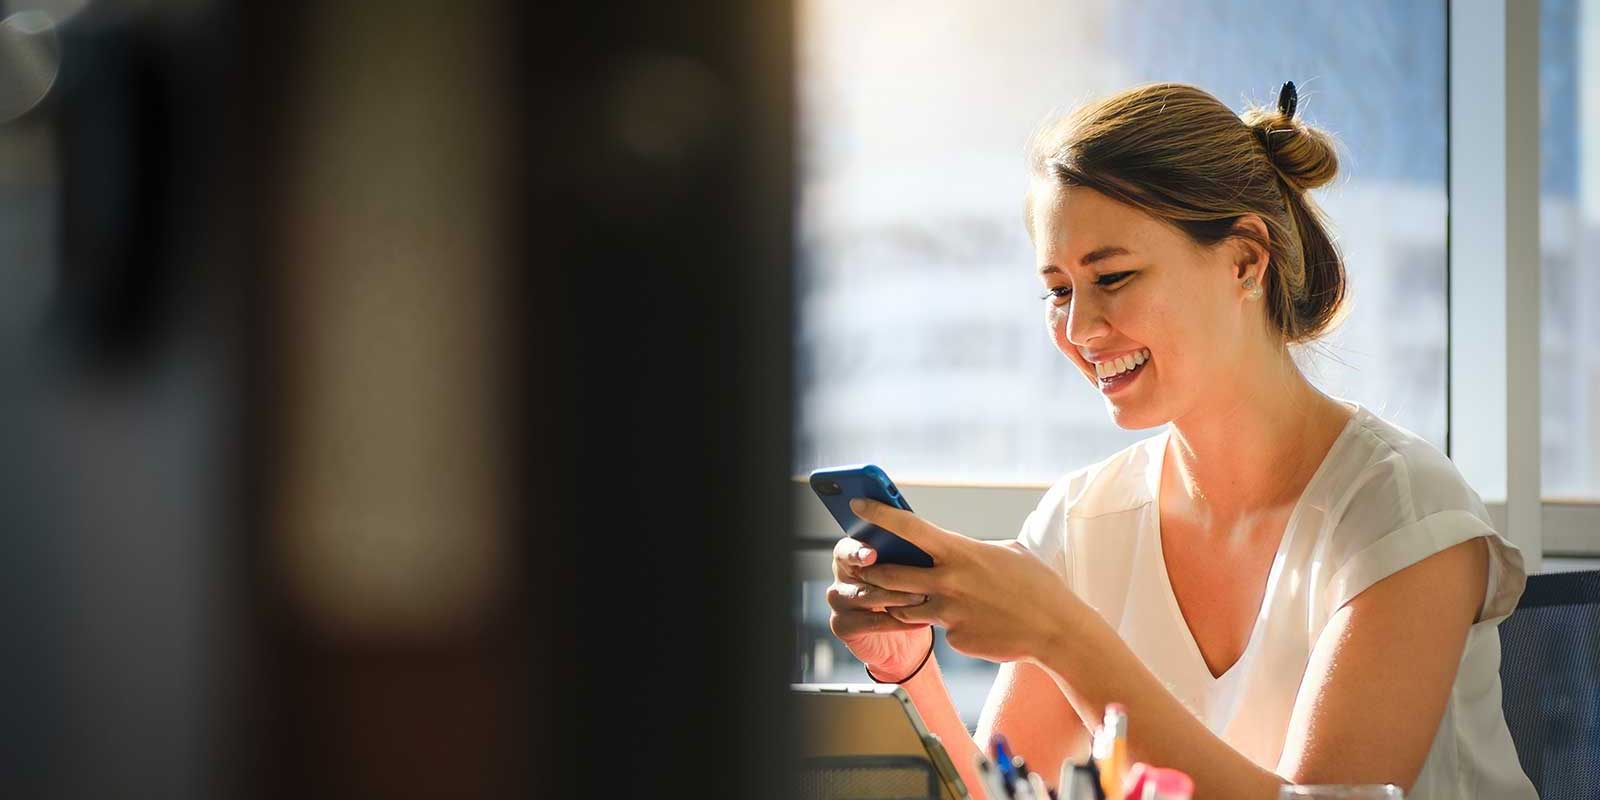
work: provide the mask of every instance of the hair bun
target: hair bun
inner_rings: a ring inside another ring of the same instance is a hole
[[[1294,107],[1291,103],[1289,115],[1276,108],[1259,107],[1248,110],[1241,117],[1262,144],[1268,158],[1279,172],[1293,185],[1302,190],[1318,188],[1331,182],[1337,174],[1338,163],[1333,140],[1328,134],[1291,116]]]

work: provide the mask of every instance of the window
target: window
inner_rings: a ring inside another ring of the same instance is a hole
[[[1046,340],[1031,249],[1021,222],[1024,141],[1048,111],[1066,111],[1085,98],[1160,79],[1195,83],[1241,111],[1250,102],[1271,103],[1281,82],[1294,79],[1301,90],[1301,115],[1333,132],[1342,145],[1340,181],[1314,195],[1331,219],[1349,266],[1353,311],[1343,327],[1301,359],[1310,379],[1337,396],[1353,399],[1444,448],[1447,422],[1446,161],[1446,16],[1444,3],[1283,4],[1264,0],[1199,4],[1184,0],[1055,4],[929,4],[802,0],[799,4],[799,290],[796,473],[827,464],[868,461],[882,465],[901,481],[1043,484],[1154,433],[1116,429],[1098,395]],[[802,589],[801,623],[827,636],[826,561],[802,556],[809,588]],[[987,689],[994,666],[940,654],[948,676]],[[836,681],[847,653],[803,652],[796,670],[810,680],[825,659]],[[956,699],[964,717],[974,722],[984,692]],[[801,532],[813,541],[838,536],[820,528]]]
[[[1600,4],[1592,0],[1542,0],[1540,9],[1541,165],[1540,235],[1541,239],[1541,482],[1544,497],[1557,500],[1600,501],[1600,157],[1592,139],[1600,133]]]
[[[796,344],[801,371],[795,471],[858,460],[879,463],[900,479],[1044,483],[1151,434],[1115,428],[1098,395],[1047,342],[1031,252],[1021,221],[1024,139],[1051,108],[1065,111],[1083,98],[1158,79],[1194,82],[1242,111],[1248,99],[1270,103],[1283,80],[1295,79],[1302,90],[1301,114],[1333,131],[1342,144],[1342,179],[1316,195],[1330,216],[1348,259],[1354,307],[1348,322],[1302,360],[1310,376],[1329,392],[1355,399],[1444,448],[1446,423],[1445,344],[1446,125],[1444,3],[1283,4],[1259,0],[1200,6],[1181,0],[1040,6],[862,4],[839,0],[800,2],[800,318]]]
[[[1358,401],[1445,449],[1446,373],[1445,4],[1429,3],[1284,6],[1264,0],[1199,6],[1178,0],[1023,8],[804,0],[799,5],[800,158],[797,473],[839,462],[872,461],[887,467],[902,481],[1046,483],[1153,433],[1115,428],[1096,394],[1046,340],[1032,255],[1021,221],[1022,143],[1051,109],[1062,112],[1084,98],[1159,79],[1195,83],[1241,111],[1248,101],[1270,102],[1284,79],[1301,86],[1301,113],[1341,140],[1341,180],[1314,195],[1329,215],[1347,259],[1354,306],[1346,325],[1301,358],[1308,375],[1328,392]],[[827,554],[805,552],[797,608],[801,631],[796,680],[867,681],[866,673],[827,629]],[[941,640],[938,655],[966,724],[975,725],[996,666],[952,652]],[[824,523],[801,534],[813,542],[838,538]]]

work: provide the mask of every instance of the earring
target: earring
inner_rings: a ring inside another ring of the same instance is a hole
[[[1248,290],[1247,297],[1252,300],[1260,299],[1262,295],[1262,291],[1260,287],[1256,285],[1256,279],[1252,276],[1246,278],[1242,284],[1244,288]]]

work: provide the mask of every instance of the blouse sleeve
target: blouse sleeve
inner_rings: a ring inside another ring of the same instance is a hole
[[[1487,583],[1476,622],[1497,623],[1513,611],[1527,581],[1521,550],[1493,528],[1483,503],[1442,453],[1435,459],[1402,459],[1396,454],[1369,467],[1350,496],[1335,528],[1330,555],[1331,576],[1325,590],[1327,617],[1377,582],[1434,554],[1474,538],[1485,537],[1490,555]]]
[[[1068,545],[1067,508],[1070,489],[1079,475],[1075,473],[1059,481],[1047,491],[1036,507],[1026,518],[1016,539],[1019,543],[1054,569],[1071,585],[1071,549]]]

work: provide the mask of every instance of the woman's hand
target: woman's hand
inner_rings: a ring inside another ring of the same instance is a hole
[[[834,581],[827,593],[827,601],[833,610],[830,620],[831,631],[881,680],[899,680],[913,672],[932,646],[932,627],[927,623],[914,623],[898,620],[886,613],[886,609],[907,607],[924,602],[926,598],[920,594],[896,592],[872,585],[861,578],[860,569],[875,562],[876,552],[861,542],[846,536],[835,544],[833,562]]]
[[[1060,575],[1016,541],[988,542],[971,539],[928,523],[911,513],[872,501],[853,500],[850,507],[858,516],[896,534],[928,553],[936,564],[930,568],[883,564],[864,566],[858,571],[863,581],[881,589],[928,597],[925,603],[888,608],[888,615],[905,624],[937,624],[947,629],[947,642],[959,652],[993,661],[1034,661],[1053,642],[1065,638],[1077,614],[1095,613],[1069,590]]]

